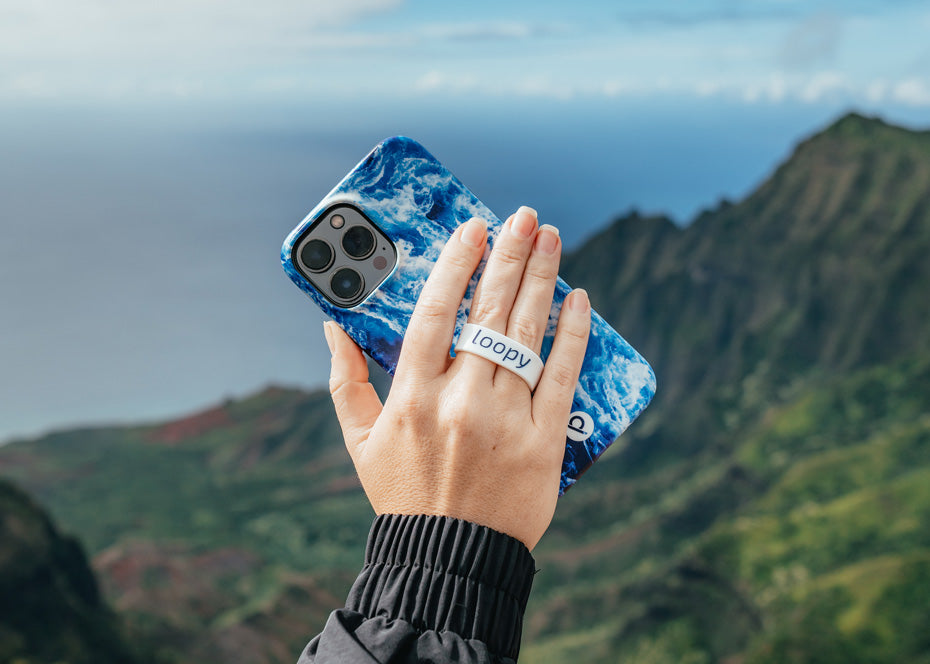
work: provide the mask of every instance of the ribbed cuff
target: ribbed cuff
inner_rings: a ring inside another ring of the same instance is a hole
[[[348,595],[346,607],[370,618],[379,615],[408,622],[420,631],[451,631],[466,639],[484,641],[491,653],[516,659],[519,651],[523,617],[533,578],[535,563],[528,549],[516,539],[483,526],[447,517],[419,515],[380,515],[375,519],[369,536],[364,567]]]

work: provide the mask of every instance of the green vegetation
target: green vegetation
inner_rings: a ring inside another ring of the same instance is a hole
[[[26,495],[6,481],[0,480],[0,661],[21,664],[37,664],[54,661],[64,664],[129,664],[152,661],[134,652],[121,629],[118,620],[102,603],[97,585],[81,546],[73,538],[61,537],[38,506]]]
[[[652,407],[561,501],[552,529],[534,553],[539,568],[524,633],[523,662],[746,663],[817,662],[930,664],[930,297],[930,132],[916,133],[852,114],[800,144],[793,155],[751,197],[710,210],[682,230],[666,219],[631,216],[619,220],[563,261],[565,280],[588,289],[595,307],[654,363],[660,390]],[[340,601],[358,569],[371,514],[344,450],[327,394],[273,389],[164,425],[62,432],[0,449],[0,470],[35,494],[69,532],[78,533],[92,555],[106,595],[126,618],[135,638],[147,639],[163,662],[289,662]],[[17,643],[11,635],[0,622],[0,644]]]
[[[289,618],[290,631],[232,656],[239,662],[283,661],[280,653],[298,653],[312,630],[321,628],[328,611],[340,601],[359,568],[372,513],[345,454],[327,395],[272,388],[248,400],[228,403],[204,413],[160,426],[69,431],[5,449],[2,462],[5,471],[47,504],[59,522],[80,533],[95,557],[95,565],[109,597],[127,618],[135,635],[153,642],[159,656],[167,661],[199,652],[206,662],[223,654],[222,640],[252,631],[251,623],[292,604],[295,596],[316,606],[296,606],[303,619]]]

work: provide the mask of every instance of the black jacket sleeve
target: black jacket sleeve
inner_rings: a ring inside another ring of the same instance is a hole
[[[375,519],[369,536],[364,567],[350,591],[345,608],[332,612],[322,632],[307,645],[297,664],[398,664],[455,662],[464,664],[513,663],[518,656],[524,611],[531,586],[535,564],[529,551],[521,542],[489,528],[447,517],[429,516],[381,515]]]

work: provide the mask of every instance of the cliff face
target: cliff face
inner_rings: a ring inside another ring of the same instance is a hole
[[[59,534],[49,518],[27,495],[8,482],[0,480],[0,662],[66,662],[74,664],[85,662],[138,662],[120,630],[119,621],[103,602],[95,578],[78,540]]]
[[[564,259],[563,275],[569,283],[590,289],[593,306],[637,347],[654,366],[660,389],[646,417],[661,420],[662,435],[638,452],[656,456],[689,454],[731,437],[740,424],[751,421],[786,389],[810,378],[836,375],[930,350],[930,262],[925,258],[930,250],[930,132],[910,131],[852,113],[799,144],[792,155],[757,190],[743,200],[706,211],[686,228],[676,228],[668,219],[631,216],[620,219]],[[748,378],[752,389],[742,388]]]

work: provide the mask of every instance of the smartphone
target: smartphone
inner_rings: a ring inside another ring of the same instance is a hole
[[[476,285],[502,222],[418,142],[406,137],[392,137],[378,144],[290,233],[282,246],[281,259],[287,275],[329,316],[343,328],[369,356],[393,376],[404,335],[419,294],[446,241],[460,224],[476,215],[488,221],[488,250],[471,280],[457,315],[453,347],[466,321]],[[561,496],[647,406],[655,393],[655,375],[646,361],[593,310],[590,336],[566,432],[566,446],[560,482]],[[544,362],[550,352],[561,305],[572,288],[558,279],[540,355]]]

